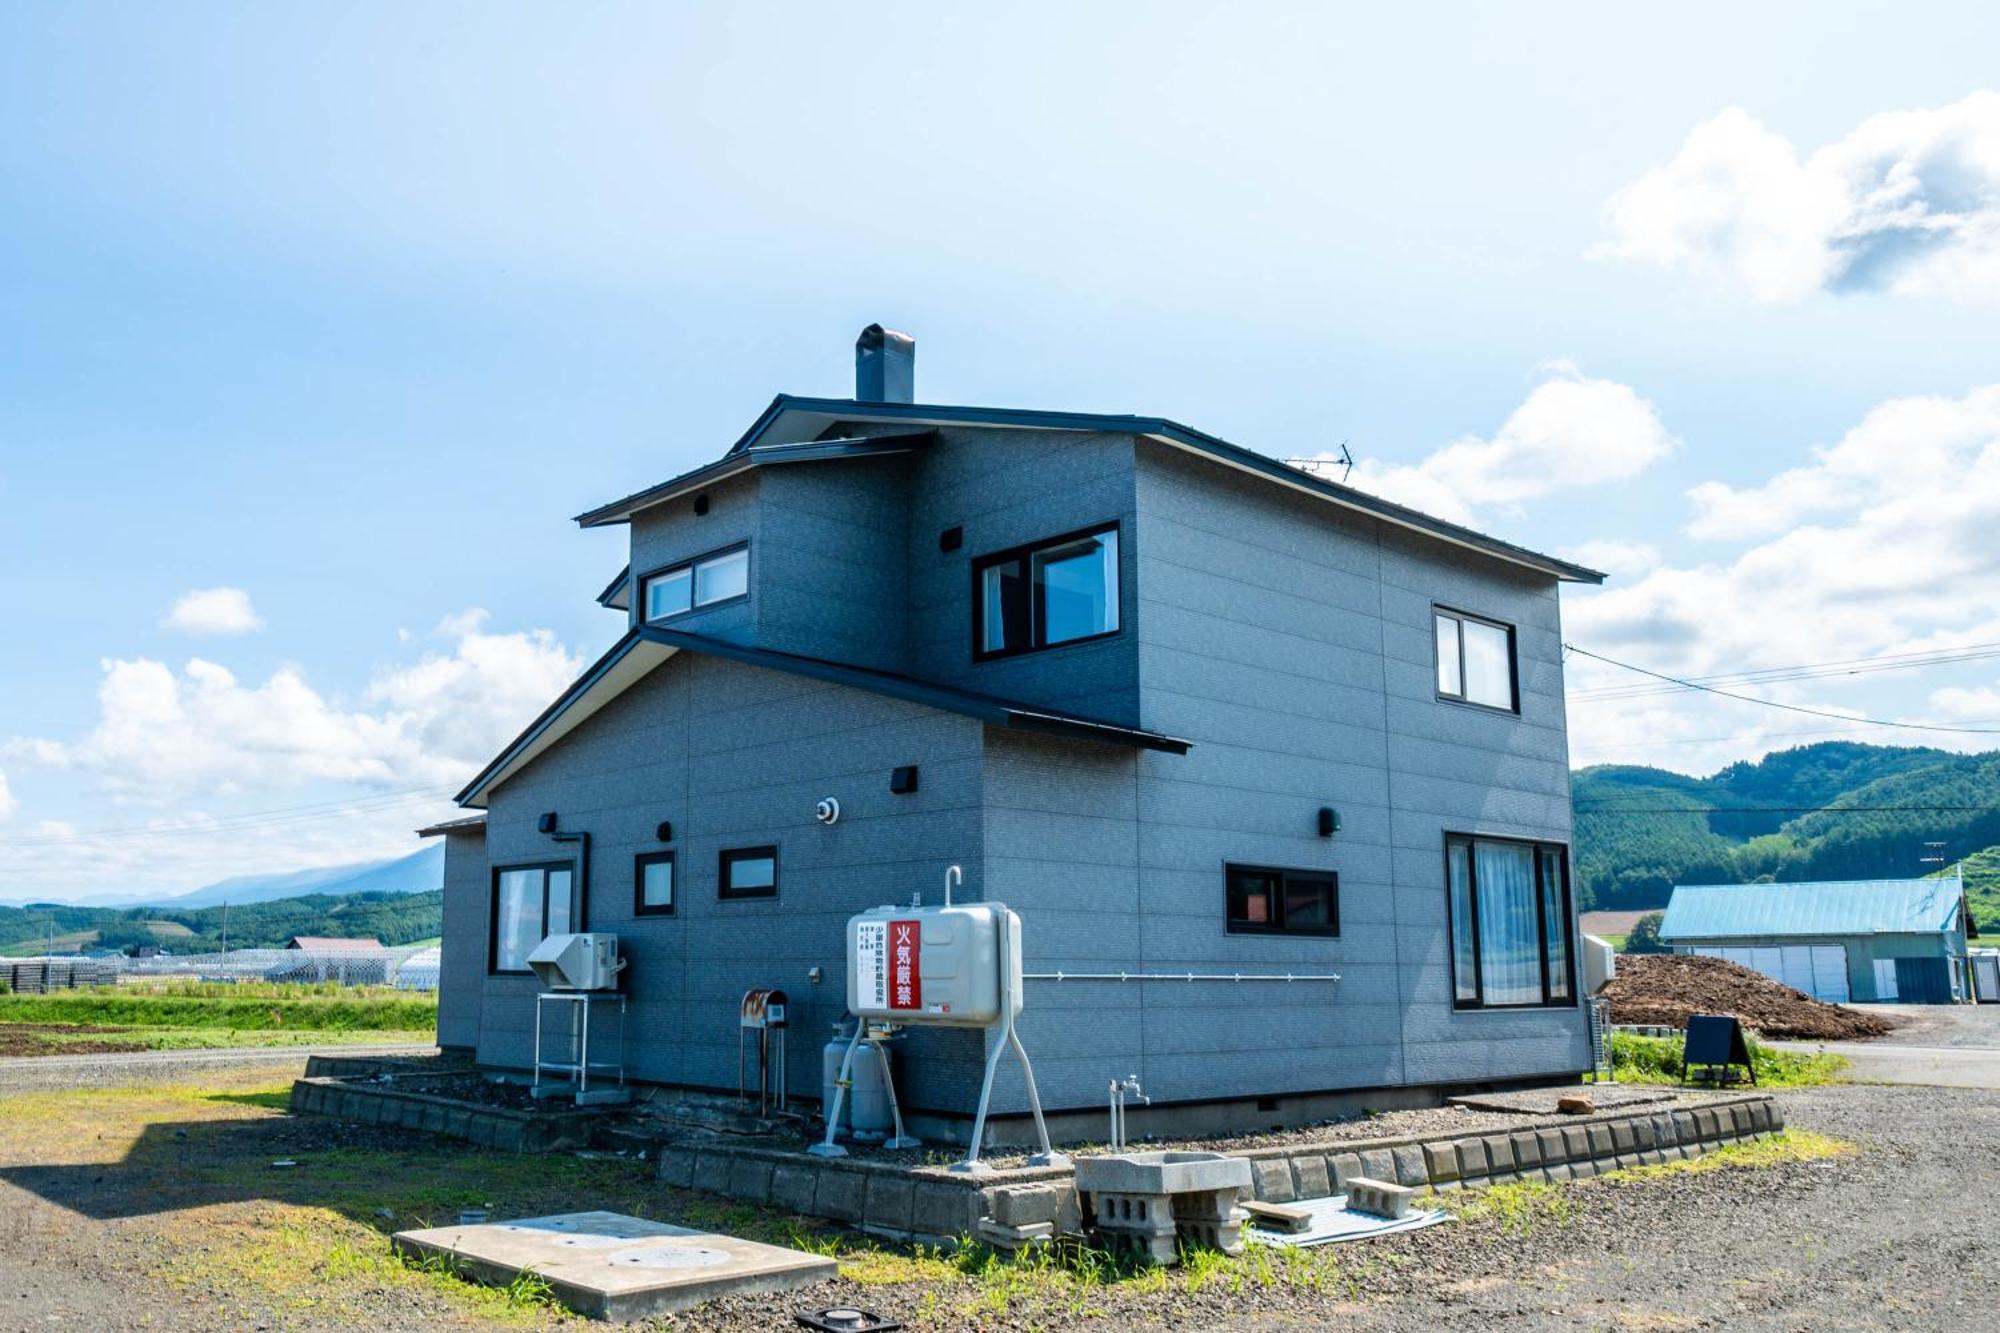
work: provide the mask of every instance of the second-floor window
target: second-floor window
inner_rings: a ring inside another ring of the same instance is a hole
[[[648,575],[644,580],[642,605],[646,622],[655,622],[747,595],[748,589],[749,555],[748,547],[737,547]]]
[[[984,556],[974,564],[974,641],[976,658],[991,658],[1098,638],[1117,633],[1120,626],[1118,527],[1114,524]]]
[[[1514,632],[1510,625],[1437,606],[1434,611],[1438,697],[1508,711],[1518,711]]]

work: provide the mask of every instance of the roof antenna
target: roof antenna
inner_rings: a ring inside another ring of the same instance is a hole
[[[1342,467],[1341,483],[1345,484],[1355,465],[1347,440],[1343,439],[1337,447],[1337,457],[1322,456],[1310,458],[1292,458],[1283,460],[1287,465],[1317,476],[1323,475],[1323,469],[1329,469],[1336,464]]]

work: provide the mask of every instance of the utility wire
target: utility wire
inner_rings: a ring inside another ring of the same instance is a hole
[[[1688,677],[1692,684],[1767,684],[1806,679],[1841,678],[1881,672],[1982,661],[2000,657],[2000,644],[1979,644],[1944,650],[1888,655]],[[1672,693],[1679,686],[1639,683],[1572,690],[1569,696],[1574,701],[1632,698]]]
[[[1871,718],[1786,703],[1735,693],[1698,682],[1654,671],[1583,649],[1573,644],[1565,643],[1564,647],[1570,652],[1684,688],[1703,692],[1734,700],[1797,713],[1828,718],[1849,723],[1907,730],[1989,735],[2000,735],[2000,728],[1961,726],[1932,723],[1917,723]]]
[[[1584,802],[1575,806],[1578,813],[1603,814],[1798,814],[1863,812],[1930,813],[2000,813],[2000,806],[1990,805],[1844,805],[1801,807],[1775,806],[1656,806],[1652,807],[1614,806],[1595,808],[1594,802]]]

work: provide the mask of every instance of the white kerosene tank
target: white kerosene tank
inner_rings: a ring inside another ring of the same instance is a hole
[[[874,908],[851,917],[847,925],[847,1009],[856,1016],[880,1022],[984,1028],[1001,1024],[1002,967],[1007,968],[1005,993],[1013,997],[1014,1015],[1022,1011],[1022,929],[1018,915],[997,904],[972,903],[960,905]],[[1001,935],[1007,939],[1006,958],[1002,960]]]

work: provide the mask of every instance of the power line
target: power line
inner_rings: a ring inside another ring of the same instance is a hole
[[[1798,814],[1866,812],[1925,813],[2000,813],[2000,805],[1866,805],[1798,806],[1657,806],[1653,807],[1619,806],[1592,808],[1594,802],[1585,802],[1575,806],[1578,813],[1607,814]]]
[[[1734,700],[1797,713],[1828,718],[1848,723],[1908,730],[1990,735],[2000,734],[2000,728],[1959,726],[1933,723],[1914,723],[1872,718],[1791,704],[1734,693],[1708,685],[1654,671],[1583,649],[1567,642],[1564,648],[1580,655],[1687,689],[1699,691]]]
[[[2000,656],[2000,644],[1975,644],[1949,649],[1886,655],[1689,677],[1691,684],[1767,684],[1806,679],[1820,679],[1988,660]],[[1568,696],[1575,701],[1645,697],[1673,692],[1678,685],[1632,684],[1578,689]]]
[[[1755,741],[1760,743],[1767,740],[1803,737],[1866,734],[1869,728],[1852,726],[1841,728],[1819,728],[1778,732],[1755,731],[1747,736],[1741,732],[1718,736],[1667,738],[1641,741],[1617,742],[1603,742],[1592,745],[1572,747],[1572,753],[1584,753],[1610,750],[1621,751],[1636,748],[1654,748],[1732,742]]]

